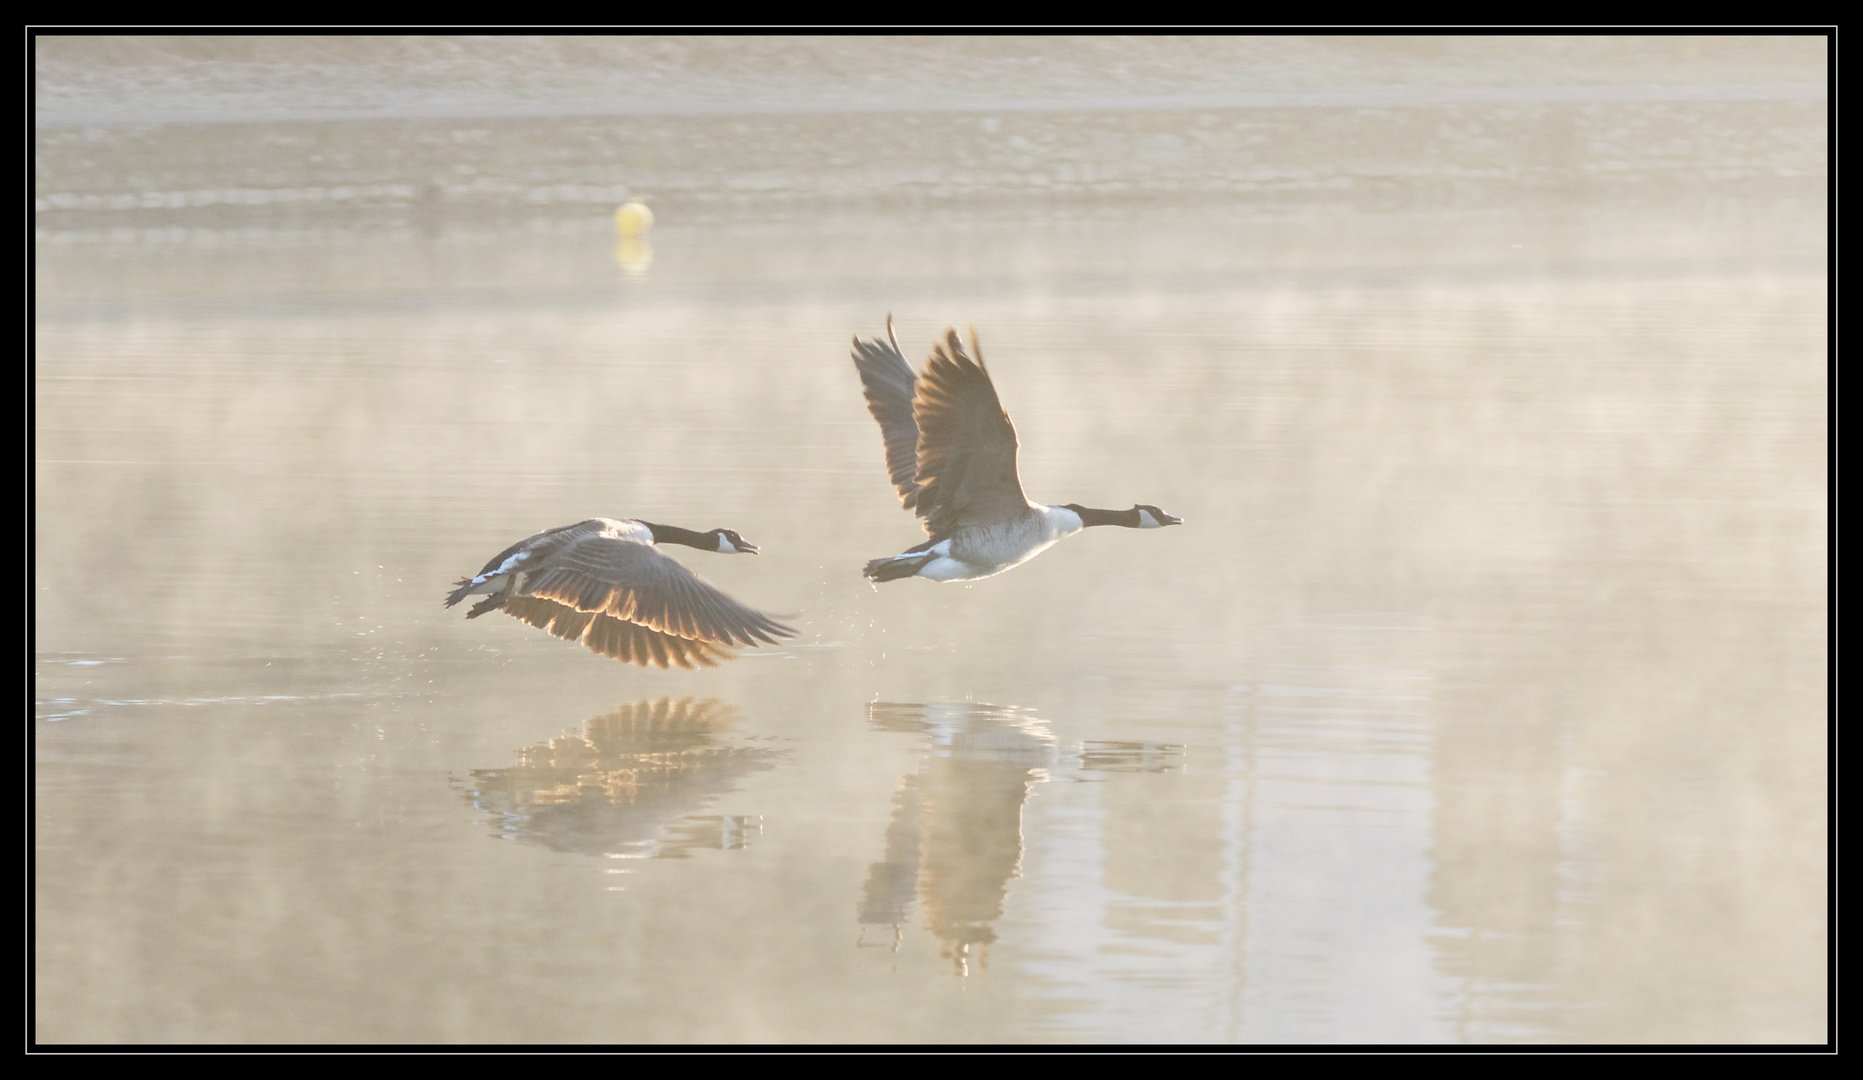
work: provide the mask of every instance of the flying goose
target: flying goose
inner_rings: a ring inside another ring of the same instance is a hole
[[[714,666],[735,645],[753,646],[795,634],[794,630],[738,602],[655,549],[655,544],[672,543],[720,553],[757,553],[758,548],[729,528],[698,532],[643,521],[597,518],[539,533],[508,548],[490,560],[476,577],[461,579],[444,604],[450,608],[472,594],[491,594],[468,610],[468,620],[495,609],[619,661],[661,667]]]
[[[934,350],[922,376],[915,377],[898,347],[889,316],[886,341],[854,339],[852,353],[871,413],[881,427],[888,470],[904,506],[919,516],[931,539],[898,555],[869,561],[863,574],[878,583],[917,575],[937,581],[968,581],[995,575],[1030,559],[1058,541],[1089,526],[1114,525],[1133,528],[1158,528],[1180,524],[1181,519],[1145,503],[1126,510],[1093,509],[1076,504],[1049,506],[1028,500],[1020,486],[1016,462],[1018,444],[1012,423],[1001,407],[972,330],[970,356],[952,329]]]

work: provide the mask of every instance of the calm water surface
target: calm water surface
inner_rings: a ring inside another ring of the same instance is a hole
[[[38,1034],[44,1040],[1416,1040],[1815,1039],[1823,1036],[1824,289],[1816,220],[1789,207],[1259,215],[1196,207],[1086,210],[1029,223],[980,211],[948,215],[930,236],[888,218],[663,224],[647,253],[620,253],[601,219],[494,232],[91,232],[42,242],[36,391]],[[866,585],[857,568],[919,535],[891,494],[845,346],[892,312],[914,358],[946,324],[974,325],[1022,439],[1024,484],[1035,497],[1112,506],[1155,501],[1188,521],[1168,532],[1095,531],[985,583]],[[677,557],[754,606],[794,615],[800,638],[696,675],[625,668],[504,619],[465,621],[438,603],[450,582],[523,534],[600,513],[738,529],[765,548],[760,558]]]
[[[666,200],[648,241],[618,242],[604,206],[484,216],[459,201],[496,191],[457,172],[428,204],[377,218],[164,216],[136,191],[189,188],[252,202],[262,180],[212,175],[212,153],[100,169],[112,138],[160,148],[162,127],[42,130],[35,347],[35,1036],[42,1042],[1368,1042],[1820,1041],[1826,1038],[1826,280],[1822,186],[1776,163],[1815,154],[1817,101],[1728,105],[1742,139],[1657,139],[1600,107],[1502,106],[1587,152],[1583,184],[1528,155],[1507,197],[1248,198],[1213,180],[1190,194],[937,199],[891,207],[776,200]],[[1187,522],[1165,531],[1094,530],[1003,576],[970,585],[866,584],[859,566],[923,539],[893,494],[847,350],[851,334],[879,335],[889,314],[915,363],[947,326],[973,327],[1020,436],[1023,484],[1039,501],[1162,506]],[[755,559],[673,549],[680,562],[801,633],[697,674],[627,668],[508,620],[441,608],[450,584],[523,535],[599,514],[738,530],[764,549]],[[1045,131],[1070,155],[1054,183],[1161,184],[1177,155],[1241,154],[1251,129],[1164,116],[1144,158],[1114,155],[1127,128],[943,115],[924,124],[991,135],[995,154],[951,167],[873,160],[984,188],[1034,167]],[[1340,152],[1404,174],[1404,136],[1370,109],[1320,117],[1351,136],[1301,138],[1301,114],[1271,119],[1295,166],[1246,174],[1326,189]],[[502,145],[502,169],[568,191],[544,125],[511,119],[430,138],[431,147]],[[1773,186],[1597,186],[1622,161],[1647,178],[1694,152]],[[339,157],[356,176],[281,179],[278,201],[400,185],[385,149]],[[1516,152],[1446,111],[1449,168],[1476,177]],[[305,126],[307,147],[394,147],[397,135]],[[1681,105],[1638,112],[1699,136]],[[641,167],[711,183],[667,153]]]

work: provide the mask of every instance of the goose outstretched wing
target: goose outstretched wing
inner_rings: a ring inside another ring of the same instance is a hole
[[[912,414],[916,377],[898,347],[889,315],[886,341],[853,339],[853,359],[860,376],[869,410],[881,428],[888,472],[906,509],[917,507],[919,488],[916,478],[919,428]]]
[[[649,545],[600,533],[581,536],[565,544],[531,571],[521,595],[551,601],[583,613],[598,614],[642,626],[662,634],[726,646],[770,643],[794,634],[794,630],[739,602]]]
[[[913,415],[918,431],[915,474],[918,490],[915,509],[933,538],[947,536],[963,525],[988,525],[1009,521],[1026,512],[1029,505],[1020,485],[1017,468],[1018,443],[1013,425],[1002,408],[972,333],[971,347],[975,360],[966,352],[955,330],[948,330],[945,341],[936,347],[914,390]]]
[[[714,666],[729,655],[726,650],[710,642],[663,633],[633,622],[594,612],[584,612],[556,601],[530,596],[517,596],[506,601],[502,607],[506,613],[566,640],[581,642],[593,651],[625,663],[689,669]]]

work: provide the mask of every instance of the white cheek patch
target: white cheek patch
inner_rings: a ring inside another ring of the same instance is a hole
[[[736,553],[737,549],[732,544],[728,537],[721,533],[718,538],[718,553]]]
[[[1160,522],[1147,510],[1141,508],[1139,511],[1139,528],[1157,528],[1162,527]]]

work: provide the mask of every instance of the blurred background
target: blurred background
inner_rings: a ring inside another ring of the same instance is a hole
[[[35,1037],[42,1042],[1821,1042],[1827,1039],[1827,43],[1823,37],[619,38],[50,37],[34,44]],[[946,327],[974,328],[1020,440],[1023,487],[1040,502],[1163,506],[1183,528],[1092,531],[997,579],[867,585],[859,566],[924,539],[893,493],[847,349],[889,318],[915,365]],[[440,608],[450,584],[522,536],[596,515],[740,530],[759,557],[672,556],[749,605],[789,618],[800,636],[700,673],[627,668],[516,622]]]

